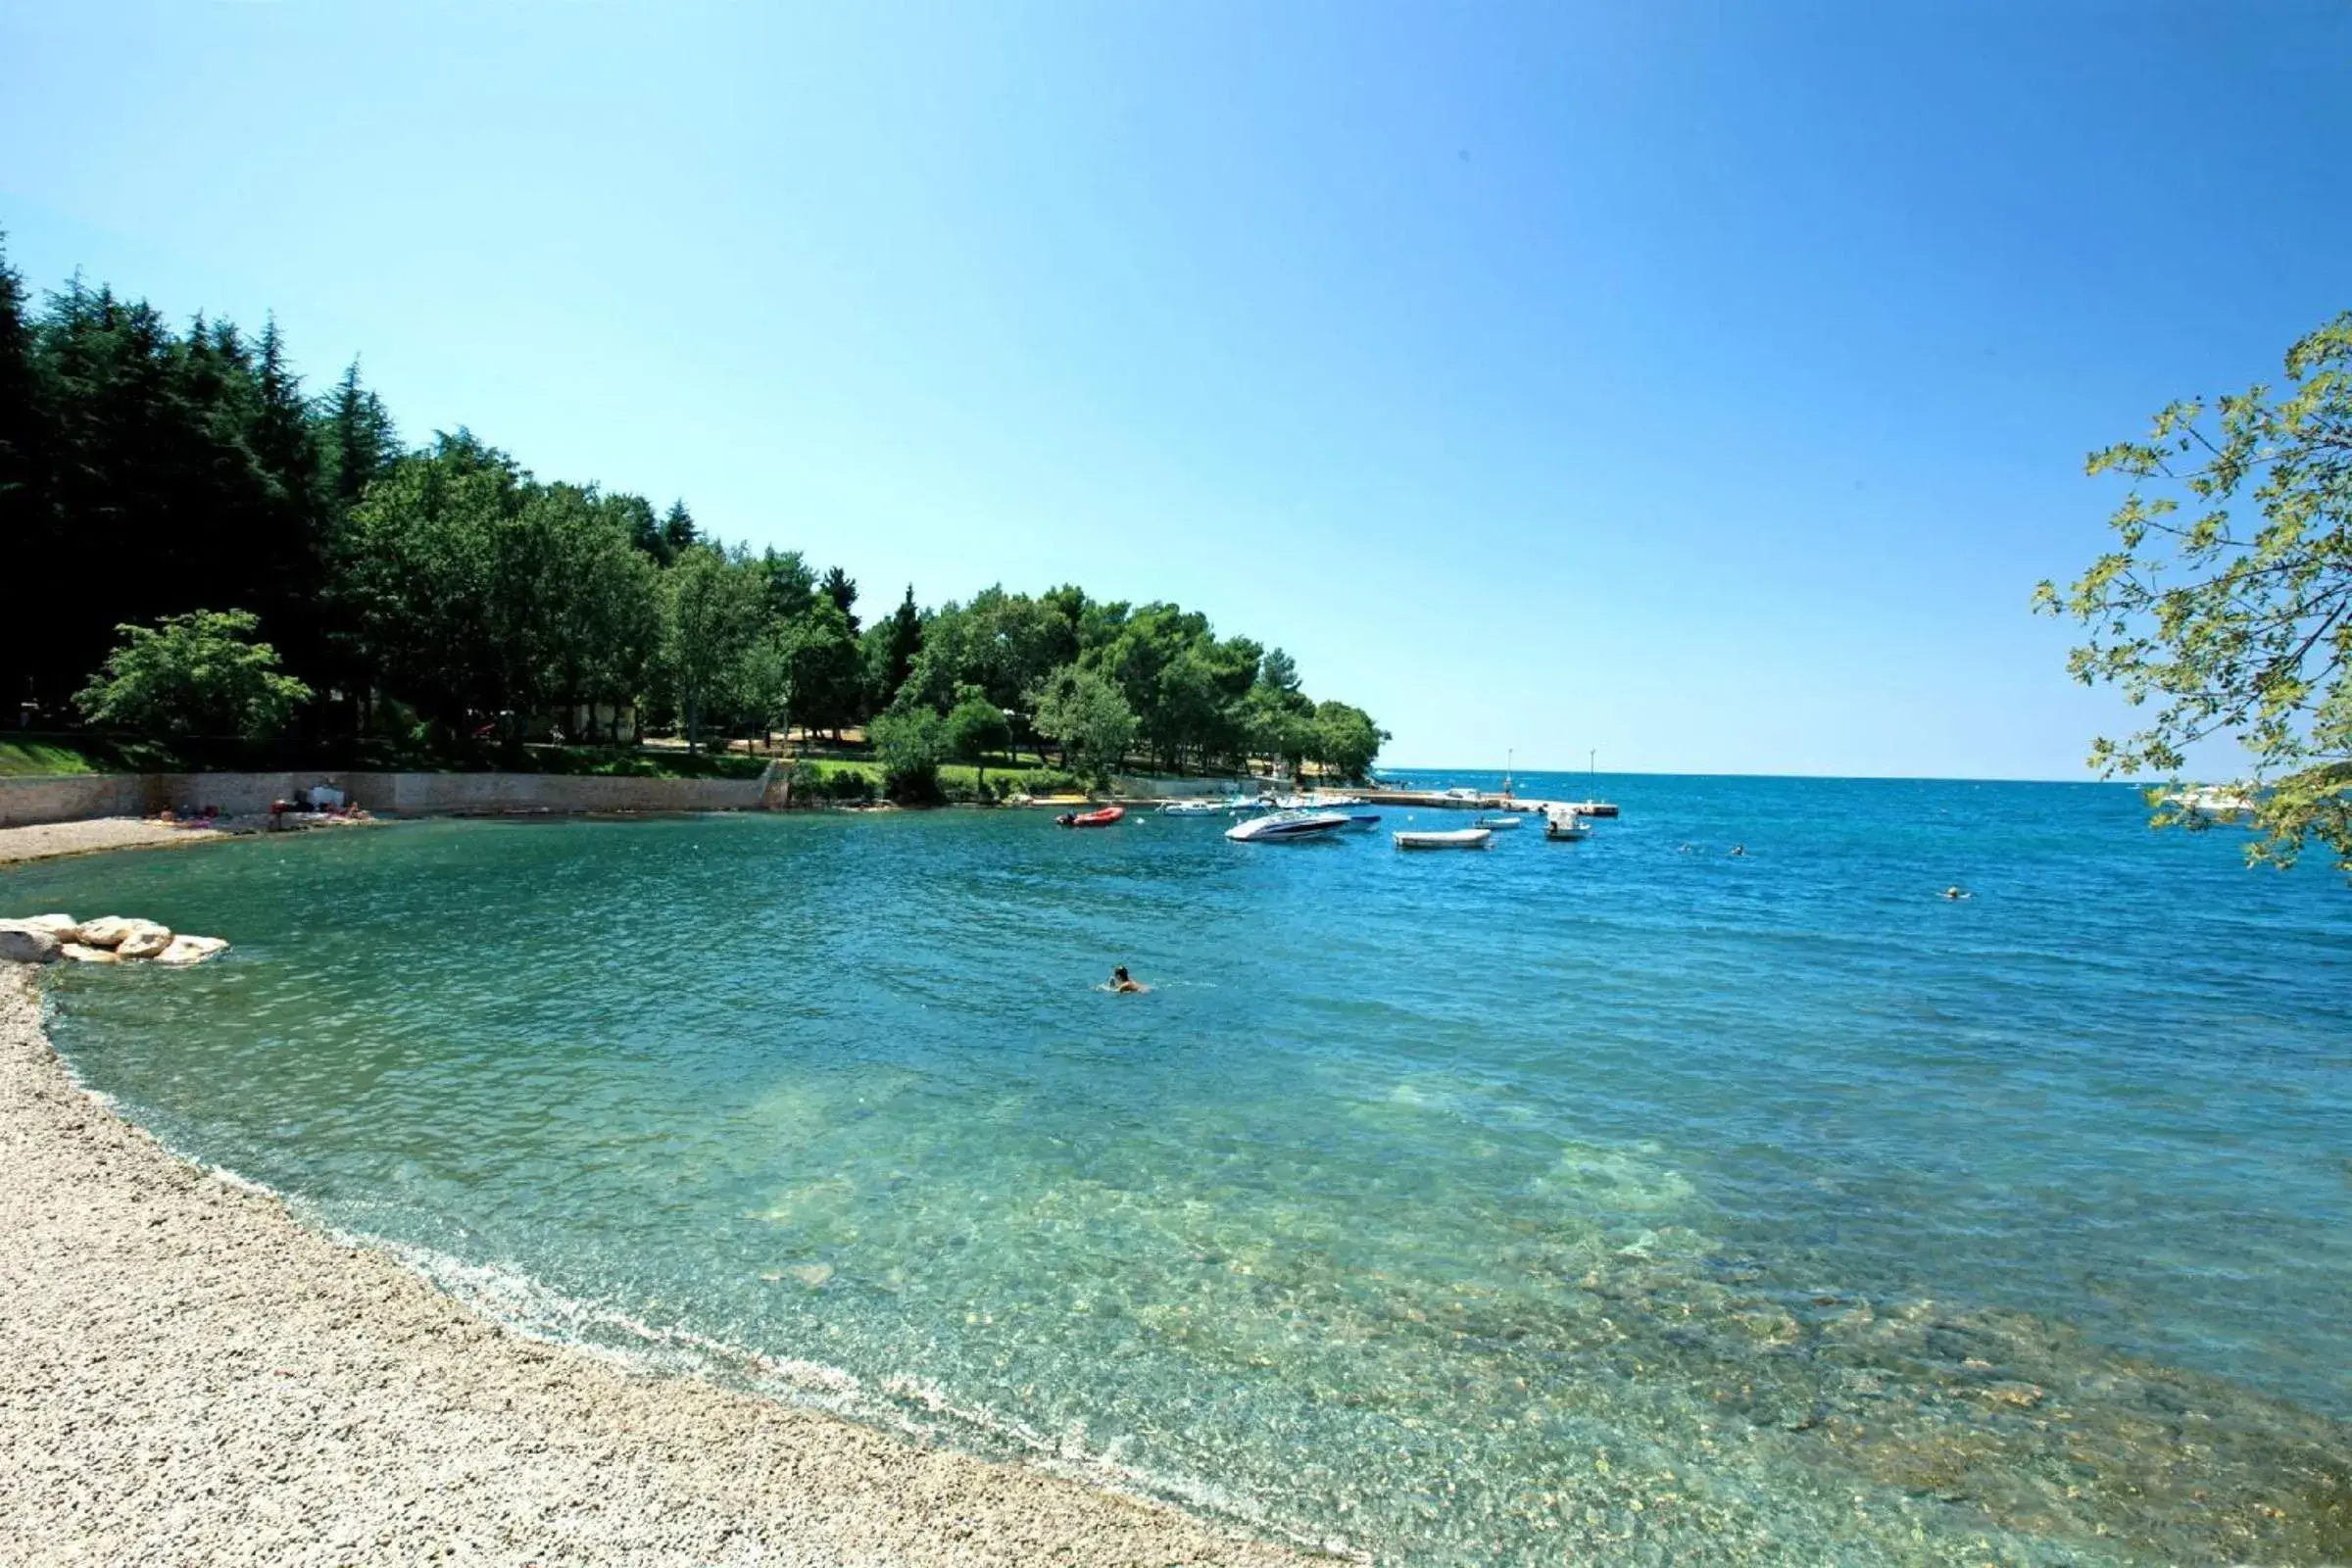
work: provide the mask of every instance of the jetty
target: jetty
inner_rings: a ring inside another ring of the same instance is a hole
[[[1566,808],[1588,817],[1614,818],[1621,814],[1617,804],[1593,800],[1581,802],[1541,800],[1496,792],[1458,795],[1429,791],[1374,789],[1355,792],[1365,803],[1378,806],[1483,810],[1514,809],[1540,812],[1550,807]]]

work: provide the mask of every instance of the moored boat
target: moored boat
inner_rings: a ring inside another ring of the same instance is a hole
[[[2181,808],[2196,815],[2229,820],[2251,815],[2257,808],[2257,802],[2248,786],[2202,785],[2163,795],[2163,804]]]
[[[1271,814],[1239,823],[1227,830],[1224,837],[1235,842],[1292,842],[1324,837],[1348,828],[1351,819],[1344,813],[1303,810],[1280,810]]]
[[[1223,813],[1225,808],[1219,801],[1211,799],[1193,799],[1167,802],[1158,808],[1159,814],[1191,816],[1218,815]]]
[[[1490,829],[1474,827],[1465,829],[1417,831],[1409,830],[1396,831],[1393,836],[1396,847],[1400,850],[1484,849],[1491,846],[1493,835]]]
[[[1496,831],[1515,830],[1522,826],[1524,818],[1520,814],[1502,813],[1498,814],[1482,814],[1473,820],[1473,827]]]
[[[1590,838],[1591,826],[1577,808],[1553,805],[1545,809],[1545,838],[1549,841],[1575,842]]]
[[[1125,813],[1124,807],[1109,806],[1089,811],[1074,813],[1065,811],[1054,818],[1056,825],[1064,827],[1099,827],[1111,825],[1121,820]]]

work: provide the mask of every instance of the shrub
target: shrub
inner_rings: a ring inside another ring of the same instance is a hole
[[[279,672],[275,649],[253,639],[260,620],[250,611],[198,612],[163,617],[154,628],[126,623],[117,626],[124,639],[74,700],[87,723],[121,727],[148,736],[230,735],[249,740],[269,739],[284,729],[296,708],[313,696],[307,684]]]
[[[873,752],[882,768],[884,789],[891,799],[904,803],[927,802],[939,798],[938,767],[944,754],[944,721],[939,713],[921,706],[883,712],[868,726]]]
[[[861,768],[829,769],[824,780],[824,795],[837,803],[850,804],[863,804],[874,798],[874,786],[871,777]]]
[[[947,754],[977,766],[980,782],[984,785],[988,756],[1007,749],[1011,743],[1011,730],[1003,710],[992,702],[978,685],[961,686],[956,705],[946,717],[941,739]]]

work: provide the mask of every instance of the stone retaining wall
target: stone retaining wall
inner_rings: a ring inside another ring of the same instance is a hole
[[[740,810],[761,808],[765,793],[764,779],[710,779],[692,780],[501,773],[353,773],[345,786],[356,802],[371,810],[407,814],[640,812]]]
[[[0,827],[142,814],[145,808],[145,780],[138,775],[87,774],[0,778]]]
[[[256,814],[300,789],[321,784],[339,789],[370,811],[404,814],[669,812],[756,809],[783,803],[780,779],[771,795],[768,779],[657,779],[507,773],[434,773],[321,770],[297,773],[96,774],[0,779],[0,827],[114,816],[148,815],[166,809],[200,811],[209,807],[228,815]]]
[[[134,776],[144,787],[143,811],[150,815],[168,808],[184,813],[201,813],[208,806],[226,815],[265,814],[274,800],[290,800],[297,790],[322,783],[349,790],[342,774],[328,771],[310,773],[281,772],[262,773],[161,773]]]

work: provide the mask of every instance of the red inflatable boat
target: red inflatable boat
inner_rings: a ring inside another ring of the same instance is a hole
[[[1096,827],[1111,825],[1121,820],[1125,814],[1124,808],[1117,806],[1111,806],[1081,813],[1061,813],[1054,818],[1056,824],[1065,827]]]

